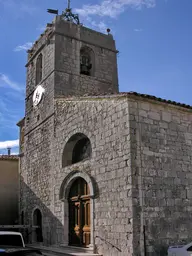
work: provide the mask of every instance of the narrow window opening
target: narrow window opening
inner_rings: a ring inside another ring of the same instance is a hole
[[[89,76],[93,76],[94,67],[93,63],[94,65],[94,54],[92,50],[88,47],[83,47],[80,52],[80,74],[86,75]]]
[[[80,70],[81,74],[82,74],[90,76],[91,74],[91,70],[92,66],[90,58],[88,55],[82,55],[81,58],[81,72]]]
[[[36,62],[36,85],[40,83],[42,79],[42,54],[39,54],[39,55]]]

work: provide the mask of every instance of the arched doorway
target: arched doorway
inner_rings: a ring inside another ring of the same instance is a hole
[[[39,242],[43,242],[42,227],[42,215],[40,210],[39,209],[35,209],[34,213],[33,214],[33,226],[39,226],[35,229],[34,236],[34,242],[41,243]]]
[[[72,184],[69,193],[68,201],[69,203],[69,245],[79,246],[83,247],[87,247],[91,242],[91,237],[90,204],[90,191],[89,187],[87,183],[83,178],[79,177]]]

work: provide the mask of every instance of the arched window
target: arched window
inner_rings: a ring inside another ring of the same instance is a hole
[[[94,53],[92,49],[88,47],[82,47],[80,51],[80,74],[91,76],[95,75],[94,74]]]
[[[72,157],[72,164],[75,163],[79,162],[85,159],[89,158],[91,152],[91,148],[90,141],[87,137],[83,138],[82,138],[78,141],[77,142],[74,147]]]
[[[70,138],[66,144],[63,152],[62,165],[64,167],[90,158],[91,156],[91,144],[89,138],[85,135],[81,133],[77,133]]]
[[[42,54],[39,54],[38,58],[37,56],[36,65],[36,85],[40,83],[42,79]]]

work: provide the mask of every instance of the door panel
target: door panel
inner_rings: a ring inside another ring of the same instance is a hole
[[[81,243],[80,220],[80,203],[78,202],[71,202],[69,205],[70,223],[69,224],[70,229],[69,232],[69,243],[75,245],[80,245]]]
[[[86,247],[87,246],[90,244],[90,200],[89,202],[88,200],[83,203],[83,214],[84,218],[83,219],[83,243]]]
[[[84,180],[80,178],[80,179],[76,180],[72,186],[70,191],[69,204],[69,244],[72,245],[87,247],[90,243],[90,231],[91,233],[90,226],[90,202],[89,189],[88,185]]]

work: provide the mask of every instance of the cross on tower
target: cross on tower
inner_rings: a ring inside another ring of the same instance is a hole
[[[70,9],[70,2],[72,1],[68,0],[68,9]]]
[[[67,0],[68,4],[68,8],[65,9],[65,11],[63,11],[61,16],[62,16],[63,19],[68,21],[71,22],[75,23],[79,25],[80,23],[78,14],[73,14],[72,11],[70,4],[71,4],[71,0]]]

